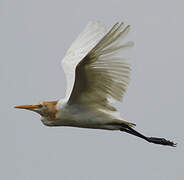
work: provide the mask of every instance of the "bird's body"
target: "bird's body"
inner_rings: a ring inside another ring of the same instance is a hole
[[[55,112],[56,112],[54,116],[49,115],[48,117],[42,117],[42,119],[41,119],[43,123],[44,124],[48,126],[69,126],[85,128],[103,129],[112,130],[120,130],[121,126],[121,124],[126,123],[133,126],[133,124],[128,122],[117,119],[118,118],[114,116],[104,112],[100,110],[95,110],[95,109],[88,106],[80,105],[76,104],[72,105],[67,104],[67,102],[63,103],[61,108],[59,104],[53,105],[53,102],[43,102],[43,104],[50,104],[49,106],[53,108],[55,108]],[[114,124],[116,123],[117,125]]]
[[[116,108],[112,105],[111,101],[122,101],[122,99],[129,83],[130,77],[130,65],[126,58],[123,58],[117,54],[125,49],[133,46],[133,42],[128,42],[124,44],[120,44],[129,31],[130,26],[124,27],[123,23],[116,23],[107,33],[103,24],[96,22],[90,22],[85,28],[84,30],[73,43],[67,52],[62,62],[67,81],[66,97],[58,101],[54,101],[48,102],[44,101],[34,105],[28,105],[16,106],[16,108],[21,108],[35,111],[41,115],[43,124],[50,126],[67,126],[87,128],[113,130],[118,130],[126,132],[142,138],[149,142],[165,145],[175,146],[175,144],[162,138],[157,138],[147,137],[139,133],[132,128],[136,125],[123,119],[115,112],[117,112]]]

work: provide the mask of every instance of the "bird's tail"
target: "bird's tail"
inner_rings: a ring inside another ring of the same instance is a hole
[[[127,126],[132,128],[136,126],[136,124],[132,123],[127,121],[121,120],[122,122],[122,126],[124,126],[124,124],[127,125]]]

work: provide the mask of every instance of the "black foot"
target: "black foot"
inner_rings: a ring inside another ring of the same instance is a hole
[[[148,140],[149,142],[157,144],[166,145],[174,147],[176,147],[177,144],[171,141],[167,140],[163,138],[161,138],[149,137]]]

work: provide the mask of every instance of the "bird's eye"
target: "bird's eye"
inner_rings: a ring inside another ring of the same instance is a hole
[[[38,105],[40,109],[41,108],[44,106],[41,104]]]

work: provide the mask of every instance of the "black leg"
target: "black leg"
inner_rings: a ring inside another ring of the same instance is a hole
[[[164,145],[173,146],[171,147],[176,147],[176,144],[171,141],[167,140],[163,138],[149,137],[147,137],[136,131],[132,128],[126,125],[123,125],[122,129],[120,130],[136,136],[146,140],[147,141],[151,143],[159,144]]]

